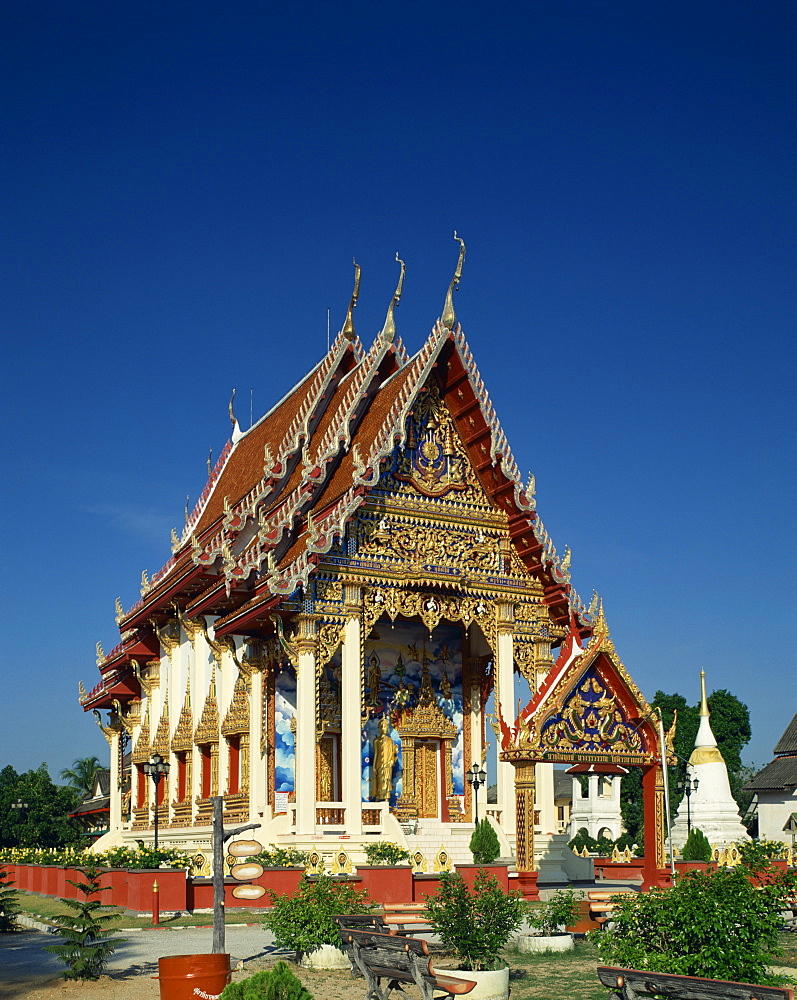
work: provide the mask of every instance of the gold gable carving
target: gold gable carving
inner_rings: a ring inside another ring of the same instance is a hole
[[[245,681],[240,675],[236,682],[231,703],[221,727],[221,731],[224,736],[248,733],[250,721],[249,694]]]
[[[193,717],[191,707],[190,688],[187,684],[185,697],[178,723],[172,738],[171,745],[172,752],[186,752],[192,750],[193,740]]]
[[[215,682],[215,671],[203,709],[200,720],[194,735],[194,741],[195,745],[214,744],[219,743],[219,718]]]
[[[168,759],[170,742],[170,727],[168,703],[168,699],[165,699],[163,710],[152,745],[152,752],[160,754],[164,758]]]

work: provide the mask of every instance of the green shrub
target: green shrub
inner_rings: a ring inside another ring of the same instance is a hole
[[[134,849],[122,846],[90,856],[99,866],[132,870],[147,869],[155,869],[163,867],[174,868],[189,868],[191,863],[191,856],[187,853],[174,848],[155,848],[139,843],[138,847]]]
[[[251,857],[249,861],[261,864],[265,868],[288,867],[306,867],[309,857],[309,852],[303,851],[293,848],[282,848],[272,844],[258,854]]]
[[[566,927],[574,924],[578,916],[578,906],[572,889],[556,891],[541,907],[529,912],[528,922],[546,936],[554,935]]]
[[[761,885],[753,886],[749,868],[738,866],[718,868],[712,872],[692,871],[679,876],[672,889],[655,889],[629,897],[620,897],[610,925],[590,934],[603,960],[609,964],[630,968],[759,984],[777,983],[768,973],[767,966],[780,951],[777,944],[783,901],[797,891],[797,875],[775,871]]]
[[[20,909],[16,890],[11,887],[14,883],[10,880],[10,873],[0,868],[0,933],[14,932],[18,929],[16,917]]]
[[[357,890],[348,882],[326,875],[309,877],[305,874],[300,881],[296,893],[291,896],[269,892],[273,907],[265,917],[264,924],[274,935],[277,946],[295,949],[299,957],[325,944],[338,947],[340,943],[339,929],[332,917],[336,915],[365,913],[373,909],[374,905],[365,890]]]
[[[68,880],[83,896],[83,900],[61,899],[75,913],[56,915],[53,919],[59,925],[54,932],[62,938],[62,943],[45,947],[45,951],[53,953],[68,968],[62,974],[65,980],[97,980],[102,974],[115,947],[122,939],[112,937],[105,925],[117,919],[116,914],[104,915],[97,912],[103,905],[99,899],[92,898],[109,888],[99,886],[99,867],[94,864],[89,864],[79,870],[85,881]]]
[[[313,1000],[313,996],[303,985],[299,979],[284,961],[280,961],[270,970],[261,971],[238,983],[230,983],[221,994],[221,1000]]]
[[[683,860],[691,862],[709,862],[712,858],[712,849],[708,840],[699,828],[692,828],[689,834],[681,854]]]
[[[766,865],[769,861],[785,857],[788,850],[787,845],[779,841],[774,841],[754,839],[743,839],[734,844],[739,853],[742,864],[752,867],[760,867]]]
[[[500,855],[500,844],[495,830],[486,817],[477,823],[471,838],[469,846],[475,864],[492,864]]]
[[[512,933],[520,927],[525,911],[523,899],[519,892],[504,893],[494,875],[482,870],[477,870],[472,891],[458,873],[440,872],[440,890],[435,896],[425,896],[427,916],[441,942],[455,953],[463,968],[471,970],[491,969],[500,965],[499,953],[506,945]]]
[[[394,843],[388,842],[379,842],[375,843],[367,844],[364,848],[368,864],[373,865],[396,866],[410,861],[410,852]]]

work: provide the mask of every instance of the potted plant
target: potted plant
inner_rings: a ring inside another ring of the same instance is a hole
[[[440,888],[437,894],[426,897],[426,912],[429,922],[446,948],[454,952],[460,969],[469,971],[467,978],[476,979],[478,986],[468,995],[475,1000],[496,1000],[508,997],[509,987],[509,969],[499,955],[523,920],[525,906],[520,892],[503,892],[494,875],[478,870],[472,889],[459,874],[440,872]]]
[[[578,906],[572,889],[554,892],[546,902],[529,913],[528,923],[536,930],[536,934],[524,935],[520,941],[520,950],[534,952],[558,952],[573,949],[573,934],[565,931],[566,927],[574,924],[578,917]]]
[[[366,913],[375,907],[367,893],[329,875],[322,874],[318,876],[303,876],[294,895],[279,895],[273,891],[269,893],[273,907],[265,917],[264,924],[274,935],[277,946],[294,949],[301,964],[315,968],[350,968],[349,959],[339,947],[340,941],[339,926],[332,917],[336,915]]]

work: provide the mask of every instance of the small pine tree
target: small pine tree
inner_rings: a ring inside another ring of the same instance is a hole
[[[225,987],[220,1000],[313,1000],[313,996],[303,985],[299,979],[284,961],[280,961],[270,970],[261,971],[238,983],[232,983]]]
[[[102,974],[115,947],[122,939],[111,937],[106,925],[117,918],[115,914],[102,914],[97,912],[103,905],[100,899],[94,898],[107,889],[99,885],[99,868],[94,862],[78,869],[85,881],[68,881],[84,896],[82,900],[61,899],[74,913],[54,916],[58,926],[55,933],[63,939],[61,944],[48,946],[44,950],[52,953],[68,967],[61,975],[68,980],[97,980]]]
[[[690,832],[682,852],[683,861],[706,862],[711,861],[712,855],[712,850],[709,841],[699,828],[693,827]]]
[[[0,933],[6,933],[18,930],[16,916],[20,909],[16,890],[10,887],[14,884],[11,880],[9,873],[4,869],[0,867]]]
[[[488,819],[484,818],[478,822],[472,835],[469,846],[475,864],[492,864],[500,855],[500,845],[497,834]]]

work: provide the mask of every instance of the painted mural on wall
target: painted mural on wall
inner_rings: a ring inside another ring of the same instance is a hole
[[[464,796],[462,662],[462,629],[458,624],[441,622],[435,629],[430,640],[428,630],[419,622],[393,622],[381,618],[376,625],[376,634],[365,645],[365,703],[371,714],[362,731],[362,796],[364,801],[379,801],[381,790],[378,771],[385,758],[379,747],[380,737],[388,735],[395,745],[396,755],[392,768],[389,801],[392,808],[403,792],[401,738],[398,729],[403,714],[412,710],[417,705],[425,661],[433,691],[442,712],[455,726],[458,734],[452,749],[452,777],[454,794]]]
[[[295,792],[295,734],[292,730],[292,725],[296,712],[296,671],[291,665],[285,665],[275,678],[275,745],[274,756],[275,778],[275,792],[284,805],[285,797]]]

